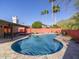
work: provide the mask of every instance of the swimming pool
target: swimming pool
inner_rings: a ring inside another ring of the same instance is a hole
[[[12,44],[11,48],[15,51],[22,54],[27,55],[33,55],[31,56],[40,55],[46,55],[55,53],[60,50],[63,46],[64,45],[60,42],[54,39],[56,36],[55,34],[47,34],[45,35],[32,35],[29,37],[18,41]]]

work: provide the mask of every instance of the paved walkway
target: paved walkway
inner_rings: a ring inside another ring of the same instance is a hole
[[[67,49],[63,58],[64,59],[79,59],[79,43],[77,43],[74,41],[70,41],[70,42]]]
[[[62,59],[67,48],[66,44],[67,44],[67,41],[71,38],[69,37],[65,37],[59,36],[58,35],[57,40],[61,41],[64,45],[64,47],[59,51],[53,54],[42,56],[29,56],[20,54],[15,52],[11,49],[11,45],[15,42],[16,42],[16,40],[11,42],[3,43],[0,44],[0,59]],[[66,38],[66,42],[65,41]]]

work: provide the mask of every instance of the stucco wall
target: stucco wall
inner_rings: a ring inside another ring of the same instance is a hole
[[[25,32],[25,27],[18,27],[18,32]]]
[[[79,30],[61,30],[67,32],[67,34],[74,38],[75,40],[79,41]]]
[[[28,33],[49,33],[56,32],[60,33],[61,32],[61,28],[30,28],[26,29]]]

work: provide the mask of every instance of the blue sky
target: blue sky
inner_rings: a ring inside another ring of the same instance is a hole
[[[40,21],[45,24],[50,25],[54,22],[52,18],[51,12],[50,11],[48,15],[44,15],[44,16],[40,14],[42,10],[49,9],[47,10],[51,11],[51,4],[47,1],[49,0],[0,0],[0,19],[4,19],[8,21],[12,21],[11,18],[13,16],[18,16],[19,20],[19,23],[23,24],[23,23],[27,25],[31,25],[34,21]],[[63,4],[60,2],[61,10],[61,11],[56,14],[56,18],[57,22],[64,19],[67,19],[72,16],[75,12],[75,8],[73,4],[74,2],[74,0],[70,3],[69,2],[69,6],[66,5],[68,4],[66,0]]]

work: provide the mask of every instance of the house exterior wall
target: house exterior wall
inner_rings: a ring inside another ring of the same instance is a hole
[[[0,37],[4,38],[8,37],[13,37],[18,35],[20,33],[17,33],[21,31],[18,31],[19,28],[23,30],[24,33],[28,32],[26,31],[26,27],[28,27],[23,25],[17,24],[15,24],[10,22],[2,21],[1,19],[0,24]],[[12,36],[10,36],[10,35],[11,35]]]
[[[0,36],[1,38],[4,34],[2,25],[0,23]]]
[[[10,28],[9,23],[3,23],[1,24],[0,25],[0,37],[4,37],[5,33],[4,35],[5,32],[7,35],[7,33],[11,33],[11,26]],[[12,27],[12,33],[17,33],[18,31],[18,26],[14,25]]]
[[[4,24],[0,24],[0,37],[4,37],[4,33],[6,29],[4,29],[4,26],[8,26],[8,24],[6,23],[2,23]]]
[[[25,32],[25,27],[18,27],[18,32]]]

